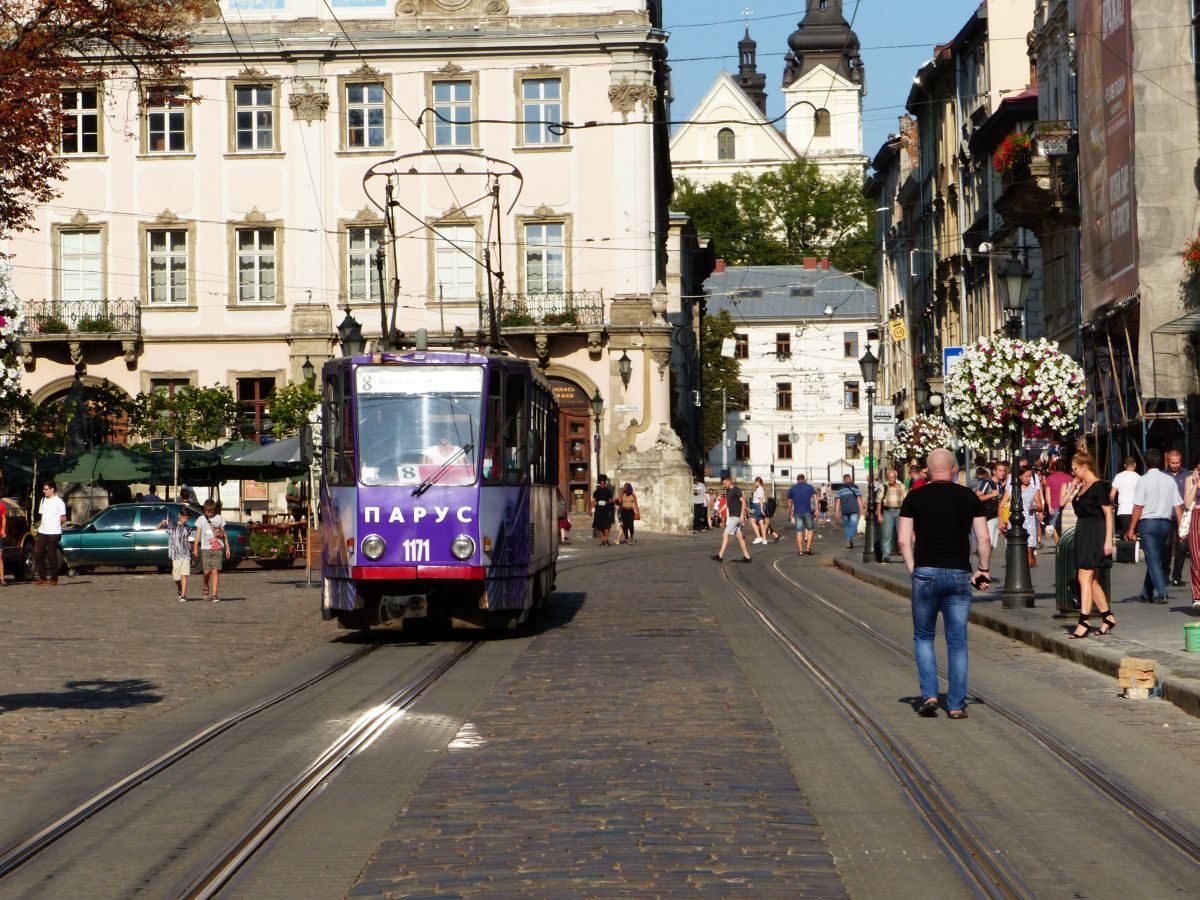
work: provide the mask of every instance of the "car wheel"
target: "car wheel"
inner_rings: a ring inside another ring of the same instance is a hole
[[[32,538],[28,538],[22,543],[21,554],[21,566],[20,577],[27,580],[33,580],[35,573],[35,544]]]

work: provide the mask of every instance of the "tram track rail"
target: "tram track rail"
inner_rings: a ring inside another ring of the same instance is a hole
[[[1194,864],[1200,865],[1200,836],[1178,824],[1149,801],[1115,779],[1070,744],[993,696],[971,687],[967,697],[987,707],[1035,742],[1039,746],[1104,797],[1112,802]],[[867,622],[789,576],[780,569],[781,559],[775,559],[770,567],[774,575],[813,601],[909,661],[915,660],[914,654],[908,647],[880,632]]]
[[[364,714],[332,743],[303,771],[284,786],[267,805],[244,826],[234,839],[208,861],[175,896],[181,900],[202,900],[216,896],[235,874],[263,848],[277,829],[340,769],[348,760],[371,743],[412,704],[449,671],[477,649],[483,642],[475,641],[458,645],[453,651],[424,668],[419,674]]]
[[[990,898],[1032,899],[1035,895],[1000,854],[993,849],[993,843],[964,815],[948,802],[918,753],[892,731],[871,711],[861,695],[836,676],[795,636],[786,629],[740,585],[731,578],[725,563],[719,568],[723,579],[837,708],[841,710],[898,780],[906,795],[934,838],[965,881],[977,894]]]
[[[384,645],[378,643],[359,648],[316,672],[264,698],[225,716],[193,733],[138,768],[88,797],[18,842],[0,850],[0,879],[14,872],[38,854],[135,789],[166,770],[236,726],[305,691],[358,662]]]

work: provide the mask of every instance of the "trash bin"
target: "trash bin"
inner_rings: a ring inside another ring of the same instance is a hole
[[[1076,572],[1075,531],[1073,527],[1064,531],[1058,542],[1055,563],[1055,596],[1057,613],[1065,615],[1077,615],[1081,607],[1081,594]],[[1100,568],[1097,573],[1100,586],[1111,604],[1113,598],[1110,590],[1111,568]]]

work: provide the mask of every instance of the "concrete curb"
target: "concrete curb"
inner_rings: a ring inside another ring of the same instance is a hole
[[[1192,716],[1200,717],[1200,678],[1177,672],[1170,655],[1116,635],[1101,642],[1094,640],[1073,641],[1068,639],[1059,625],[1022,620],[1027,611],[996,609],[995,595],[984,595],[987,600],[973,604],[969,621],[1012,639],[1116,678],[1122,657],[1133,656],[1155,659],[1159,664],[1158,675],[1162,698]],[[834,566],[862,582],[881,588],[906,599],[910,599],[911,591],[908,580],[865,565],[855,560],[835,557],[831,560]]]

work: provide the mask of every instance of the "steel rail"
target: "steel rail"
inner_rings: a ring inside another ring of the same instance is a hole
[[[723,564],[720,568],[722,576],[738,596],[830,699],[849,719],[896,777],[933,836],[968,884],[978,894],[990,898],[1034,898],[1034,894],[971,822],[948,802],[916,752],[881,723],[851,689],[820,664],[801,642],[782,628],[746,591],[732,580]]]
[[[281,824],[333,775],[341,765],[372,742],[415,701],[447,672],[481,645],[478,641],[462,644],[433,664],[366,713],[322,752],[318,758],[279,792],[226,847],[211,859],[175,897],[190,900],[213,897],[254,854],[259,851]]]
[[[1032,738],[1073,772],[1104,796],[1116,803],[1143,825],[1165,840],[1192,862],[1200,865],[1200,836],[1175,823],[1164,811],[1156,809],[1150,802],[1106,773],[1070,744],[1058,738],[1045,728],[1026,719],[1022,714],[984,693],[972,688],[968,696],[992,710]],[[770,566],[776,575],[829,610],[860,629],[878,642],[910,660],[916,659],[913,651],[799,582],[784,573],[779,567],[781,560],[777,559]]]
[[[57,818],[47,823],[25,839],[0,851],[0,878],[11,874],[40,852],[131,791],[238,724],[292,697],[333,675],[383,646],[375,644],[359,648],[338,661],[292,685],[204,727],[132,772],[99,791]]]

